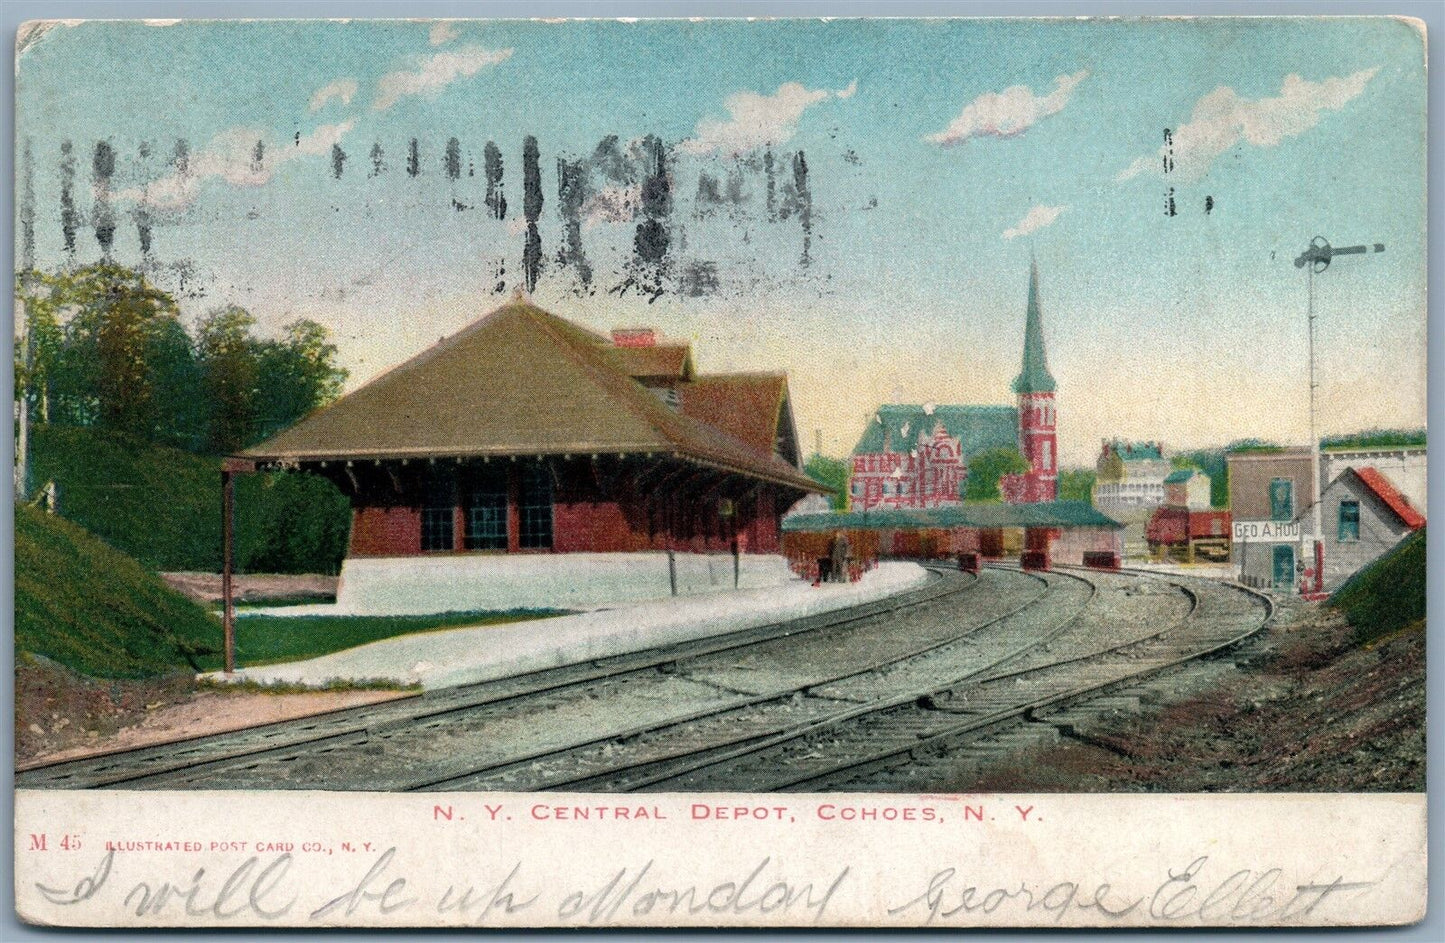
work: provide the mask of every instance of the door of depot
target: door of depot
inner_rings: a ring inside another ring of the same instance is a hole
[[[1272,584],[1274,588],[1285,589],[1293,586],[1295,574],[1295,553],[1293,545],[1287,544],[1276,544],[1273,548]]]

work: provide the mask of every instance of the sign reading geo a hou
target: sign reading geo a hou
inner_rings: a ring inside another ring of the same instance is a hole
[[[1288,542],[1301,540],[1303,535],[1302,522],[1298,521],[1234,521],[1233,526],[1233,542]]]

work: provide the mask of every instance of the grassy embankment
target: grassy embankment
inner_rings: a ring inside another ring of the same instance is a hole
[[[1368,644],[1415,624],[1423,624],[1426,611],[1426,529],[1422,527],[1390,551],[1359,571],[1334,592],[1329,601],[1331,606],[1341,611],[1354,629],[1354,639],[1357,644]]]
[[[16,508],[15,559],[15,643],[18,662],[28,655],[40,655],[90,677],[121,678],[151,677],[198,668],[201,658],[220,649],[221,624],[200,606],[173,591],[134,559],[114,549],[77,525],[27,506]]]
[[[222,667],[222,630],[214,614],[171,589],[134,560],[69,521],[22,506],[16,516],[16,658],[37,654],[86,676],[102,678],[141,678]],[[554,611],[518,610],[514,611],[385,617],[306,616],[296,617],[247,616],[237,619],[237,660],[243,667],[308,658],[403,634],[464,626],[495,625],[555,615]]]
[[[58,485],[60,513],[152,570],[219,572],[221,561],[221,485],[218,459],[80,428],[39,426],[33,433],[31,483],[37,489],[52,480]],[[257,474],[238,477],[236,564],[244,572],[337,573],[345,548],[349,525],[349,502],[330,482],[309,474]]]
[[[60,515],[46,515],[31,507],[16,509],[16,652],[40,655],[90,678],[141,678],[222,667],[222,630],[214,614],[164,585],[152,571],[220,569],[220,482],[216,459],[72,428],[39,428],[32,442],[32,481],[58,483]],[[334,573],[344,547],[349,514],[346,500],[330,483],[310,475],[243,476],[238,487],[238,556],[242,569],[259,569],[269,561],[293,571],[310,562]],[[532,610],[389,617],[247,616],[237,620],[237,659],[244,666],[308,658],[403,634],[469,625],[493,625],[556,614]]]

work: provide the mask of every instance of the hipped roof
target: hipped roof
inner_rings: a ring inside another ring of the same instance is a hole
[[[604,337],[570,323],[517,298],[244,454],[258,461],[318,461],[331,459],[550,454],[668,453],[806,491],[824,490],[795,467],[773,454],[771,433],[765,450],[667,406],[630,375],[636,361]]]

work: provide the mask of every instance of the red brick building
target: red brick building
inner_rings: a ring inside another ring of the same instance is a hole
[[[1018,399],[1018,449],[1030,467],[1025,474],[1003,476],[999,486],[1004,500],[1010,503],[1034,503],[1055,501],[1058,494],[1058,464],[1055,397],[1056,383],[1048,369],[1042,325],[1037,264],[1031,264],[1024,345],[1021,372],[1012,384]]]
[[[1013,383],[1018,406],[968,405],[883,405],[870,421],[851,457],[850,498],[854,510],[943,508],[962,504],[969,460],[982,451],[1003,447],[1016,448],[1030,467],[1027,473],[1003,476],[998,486],[1007,503],[1046,503],[1057,499],[1058,487],[1055,382],[1048,370],[1042,324],[1037,265],[1031,266],[1021,373]]]
[[[850,483],[851,506],[856,510],[945,507],[960,504],[967,471],[967,456],[999,444],[1011,445],[1015,420],[1012,409],[996,407],[909,405],[898,404],[881,406],[855,450],[851,460]]]
[[[628,328],[606,337],[578,327],[518,298],[244,454],[262,467],[299,468],[334,480],[353,503],[349,557],[666,550],[709,551],[778,552],[781,514],[802,495],[823,490],[800,471],[800,454],[784,373],[698,375],[688,345],[662,342],[651,329]]]

